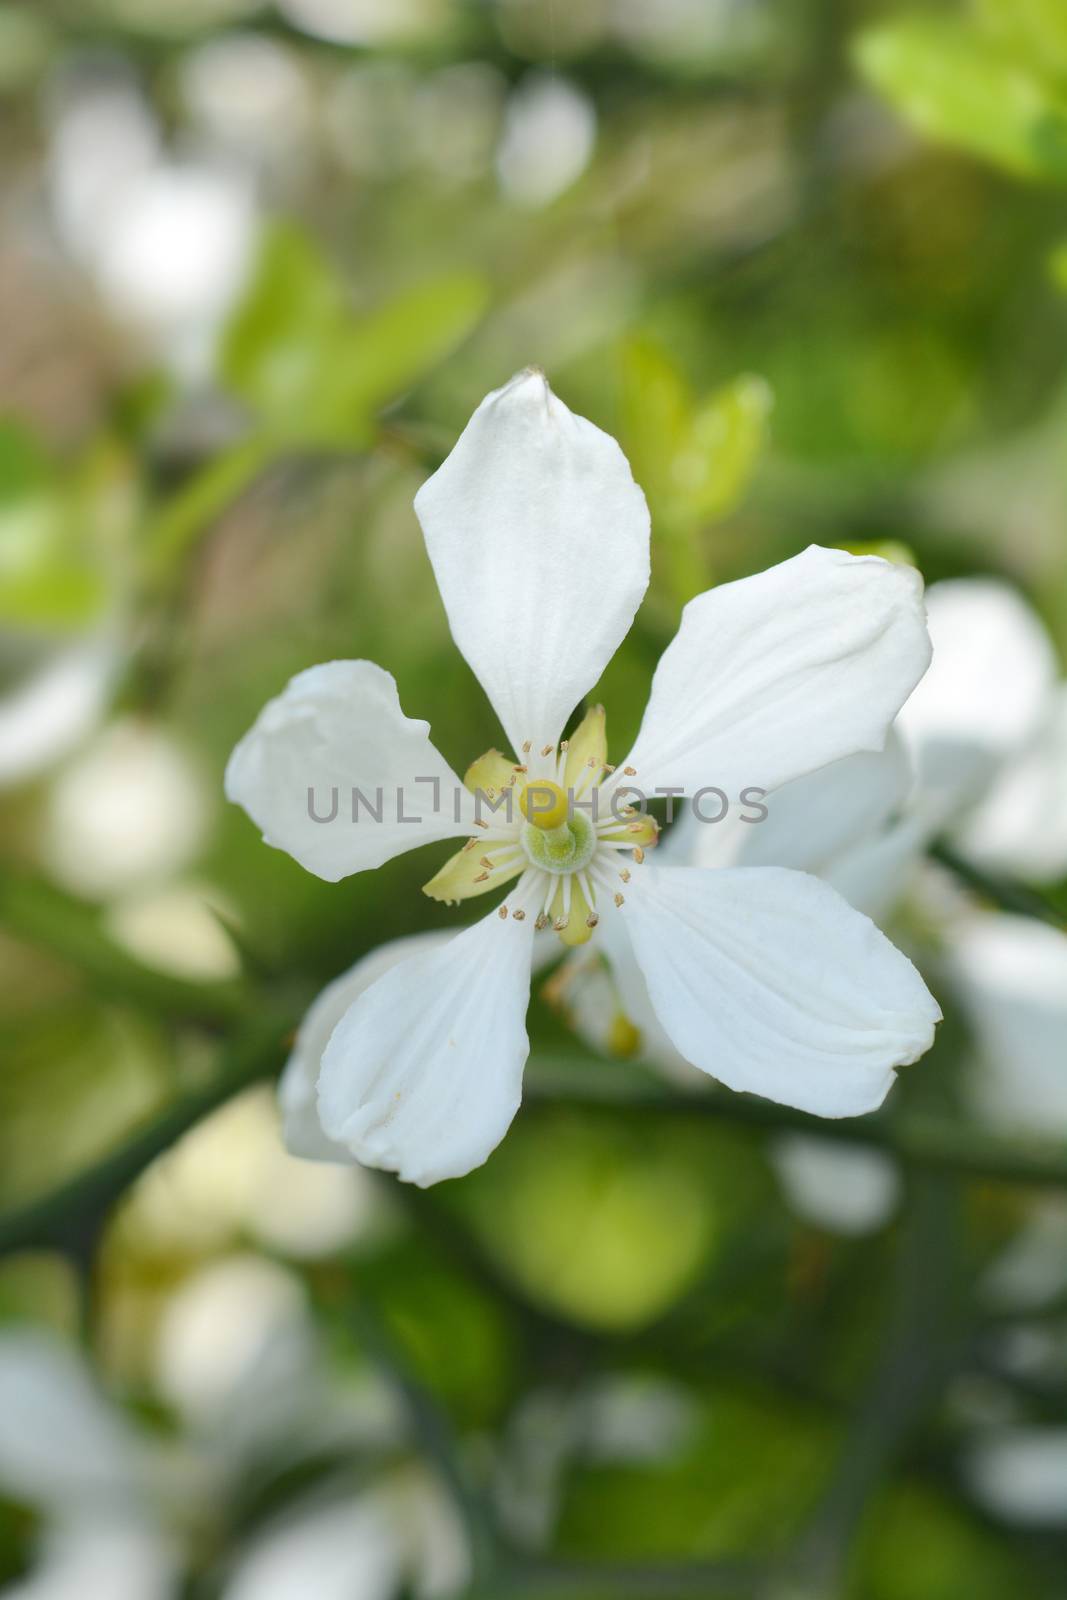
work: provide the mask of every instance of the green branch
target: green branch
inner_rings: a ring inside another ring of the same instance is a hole
[[[1040,920],[1062,931],[1067,931],[1067,916],[1049,899],[1038,891],[997,874],[988,872],[957,853],[953,847],[944,841],[940,841],[931,846],[929,853],[931,858],[947,869],[968,888],[1003,911]]]
[[[157,971],[128,954],[105,933],[99,911],[37,878],[0,870],[0,925],[17,938],[45,950],[79,970],[94,986],[111,996],[166,1017],[213,1023],[234,1022],[247,1012],[249,996],[241,984],[233,982],[195,982]]]
[[[594,1078],[588,1057],[554,1057],[551,1065],[533,1064],[526,1094],[527,1102],[569,1105],[593,1109],[618,1108],[653,1115],[711,1118],[770,1132],[799,1131],[824,1140],[864,1145],[887,1152],[908,1166],[978,1179],[1054,1188],[1067,1187],[1067,1141],[1010,1139],[941,1118],[914,1116],[822,1119],[755,1097],[719,1089],[687,1093],[661,1088],[650,1078],[603,1063],[596,1064]]]

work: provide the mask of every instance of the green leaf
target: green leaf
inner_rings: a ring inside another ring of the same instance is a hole
[[[969,150],[1018,175],[1067,182],[1067,102],[1035,73],[1009,55],[996,40],[952,17],[915,17],[896,18],[860,34],[856,48],[857,63],[869,82],[887,98],[906,119],[927,136]]]
[[[662,349],[646,339],[634,339],[623,352],[623,437],[635,477],[648,495],[656,519],[667,523],[672,531],[723,518],[735,510],[749,484],[764,438],[771,405],[770,389],[762,379],[744,374],[706,399],[698,403],[683,375]]]
[[[224,333],[218,357],[223,381],[246,401],[277,441],[341,446],[367,443],[375,413],[433,367],[470,331],[483,312],[487,296],[482,280],[466,272],[439,277],[404,290],[368,315],[358,315],[351,309],[341,279],[308,238],[292,225],[281,223],[268,230],[249,292]]]
[[[13,423],[0,425],[0,623],[19,628],[74,629],[93,619],[104,605],[105,583],[92,533],[93,511],[86,486],[60,472],[26,431]]]
[[[981,22],[1002,45],[1016,52],[1039,76],[1067,78],[1067,7],[1062,0],[977,0],[977,14]]]

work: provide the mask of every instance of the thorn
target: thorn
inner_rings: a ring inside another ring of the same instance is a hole
[[[527,913],[521,908],[514,911],[513,916],[515,921],[524,921]]]
[[[476,876],[473,881],[476,883],[484,882],[488,880],[490,875],[489,871],[484,871]]]
[[[592,912],[586,919],[586,926],[592,929],[598,925],[599,920],[599,916],[596,912]]]
[[[643,848],[639,846],[634,848],[633,854],[634,858],[639,864],[644,862],[645,857],[645,852]]]
[[[552,753],[555,747],[550,744],[544,747],[541,752],[542,758]]]
[[[624,903],[624,897],[620,891],[614,894],[614,903],[617,908],[620,908]]]
[[[620,871],[619,876],[623,882],[628,883],[631,878],[630,870],[625,868]]]
[[[625,776],[635,776],[637,769],[628,765],[622,769]]]
[[[499,917],[503,920],[506,920],[508,915],[508,909],[506,904],[500,906],[498,913]]]

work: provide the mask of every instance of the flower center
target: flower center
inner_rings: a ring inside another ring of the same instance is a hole
[[[580,811],[569,818],[548,829],[540,822],[529,821],[521,828],[520,837],[524,851],[533,865],[552,874],[561,875],[575,873],[585,868],[592,859],[597,847],[597,835],[591,820]],[[564,797],[564,815],[566,815],[566,798]]]

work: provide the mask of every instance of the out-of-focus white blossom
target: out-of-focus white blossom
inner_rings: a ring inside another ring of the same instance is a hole
[[[964,1462],[964,1472],[976,1497],[995,1515],[1028,1526],[1067,1526],[1067,1427],[1020,1428],[1000,1430],[972,1446]]]
[[[126,718],[114,722],[55,778],[46,806],[41,849],[55,879],[79,893],[103,898],[162,881],[186,865],[195,856],[204,839],[209,815],[208,790],[192,760],[171,736],[150,722]]]
[[[503,131],[496,159],[497,171],[504,193],[518,204],[534,207],[546,205],[571,187],[584,172],[591,158],[596,136],[596,113],[592,103],[582,91],[561,77],[538,72],[529,74],[514,90],[507,104]]]
[[[801,1134],[789,1134],[776,1139],[770,1148],[770,1158],[791,1208],[804,1219],[828,1231],[848,1236],[862,1236],[881,1229],[893,1214],[900,1196],[900,1177],[894,1162],[881,1152],[865,1146],[825,1140]]]
[[[74,749],[102,718],[119,667],[118,645],[108,636],[94,636],[62,646],[31,666],[27,673],[0,694],[0,787],[18,784],[35,777]]]

